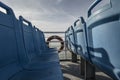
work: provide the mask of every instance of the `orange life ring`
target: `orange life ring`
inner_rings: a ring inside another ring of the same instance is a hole
[[[50,36],[47,40],[47,44],[49,47],[49,43],[52,39],[56,39],[60,41],[61,45],[61,46],[58,51],[60,53],[64,48],[64,42],[62,38],[56,35],[52,35],[54,36]]]

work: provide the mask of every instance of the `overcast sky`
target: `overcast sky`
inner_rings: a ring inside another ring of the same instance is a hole
[[[90,5],[94,0],[2,0],[2,2],[6,4],[13,9],[16,16],[18,18],[19,15],[21,15],[27,19],[27,20],[31,21],[33,25],[34,25],[40,29],[44,31],[65,31],[78,17],[83,16],[86,18],[87,13],[86,13],[88,8]]]

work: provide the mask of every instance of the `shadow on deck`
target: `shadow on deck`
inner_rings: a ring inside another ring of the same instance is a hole
[[[80,76],[80,63],[73,63],[69,61],[61,61],[61,66],[64,78],[64,80],[84,80],[84,77],[82,76]],[[96,70],[96,80],[112,80],[112,79],[102,72],[98,70]]]

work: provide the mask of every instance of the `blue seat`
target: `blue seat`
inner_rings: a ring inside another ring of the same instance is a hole
[[[37,39],[37,35],[35,40],[35,38],[35,37],[33,29],[34,30],[35,30],[32,26],[30,22],[26,20],[21,16],[19,17],[20,21],[19,23],[20,23],[21,30],[22,28],[23,38],[24,46],[26,51],[26,55],[27,55],[29,60],[29,64],[25,66],[27,66],[30,70],[31,65],[29,68],[28,66],[33,64],[36,63],[38,64],[39,62],[41,66],[41,62],[43,64],[43,62],[46,64],[49,62],[56,63],[54,62],[59,63],[59,58],[57,52],[47,52],[47,51],[45,52],[50,54],[44,54],[40,53],[43,52],[39,50],[41,49],[35,45],[38,45],[36,44],[38,40],[36,41],[34,41]],[[35,66],[33,67],[32,65],[33,69],[36,69],[37,66]],[[26,25],[22,22],[25,22],[29,24],[27,25]],[[42,65],[45,67],[45,66],[49,66],[47,65]],[[44,44],[38,44],[41,45],[46,45]]]
[[[49,48],[46,46],[46,48],[43,48],[43,46],[47,44],[42,42],[42,39],[41,39],[42,38],[39,32],[39,29],[35,28],[35,27],[33,28],[33,33],[34,33],[34,41],[35,43],[34,43],[36,47],[36,50],[38,57],[41,57],[41,58],[39,58],[39,61],[49,61],[50,62],[50,61],[56,61],[56,62],[59,62],[58,51],[56,49],[51,49],[51,48]],[[43,45],[41,46],[41,45]],[[36,59],[37,60],[37,58]],[[43,39],[44,40],[44,39]],[[45,42],[45,41],[44,42]],[[47,57],[48,56],[48,57]]]
[[[1,7],[5,10],[6,10],[7,13],[2,13],[4,12],[0,11],[0,80],[7,80],[12,76],[21,70],[23,69],[20,66],[17,53],[18,53],[18,50],[16,42],[16,35],[15,28],[19,27],[17,26],[12,22],[17,22],[15,18],[15,16],[12,10],[12,9],[5,5],[1,2],[0,3],[0,7]]]
[[[92,11],[98,4],[98,3],[102,1],[103,0],[96,0],[90,7],[88,11],[87,27],[88,35],[88,45],[91,59],[94,65],[96,65],[98,67],[113,78],[115,80],[120,80],[120,64],[119,60],[120,56],[120,47],[119,43],[120,39],[120,16],[119,18],[120,12],[120,0],[110,0],[110,2],[100,9],[92,13]]]
[[[70,52],[71,50],[71,46],[69,34],[69,27],[68,30],[66,32],[66,37],[67,47]]]
[[[76,45],[75,42],[76,44],[75,39],[73,26],[72,25],[69,29],[69,35],[70,43],[71,47],[70,48],[72,52],[76,54],[77,53],[76,49]]]
[[[65,31],[65,45],[68,50],[68,38],[67,31]]]
[[[0,38],[1,36],[0,43],[0,80],[63,80],[61,71],[60,66],[58,61],[43,61],[50,57],[46,55],[41,55],[43,56],[38,58],[38,59],[43,58],[47,58],[45,59],[41,59],[41,61],[35,60],[34,58],[36,57],[37,59],[36,51],[33,43],[32,34],[31,36],[32,30],[31,23],[30,23],[24,19],[20,18],[30,24],[28,25],[22,24],[23,21],[22,22],[16,19],[14,14],[11,8],[10,8],[1,2],[0,3],[0,7],[1,7],[7,11],[7,13],[0,12]],[[25,36],[27,37],[24,37]],[[32,40],[29,40],[30,39]]]
[[[34,37],[33,32],[33,28],[31,23],[23,18],[21,15],[19,18],[19,21],[20,19],[19,24],[22,30],[22,32],[24,44],[25,49],[28,56],[30,60],[34,58],[36,57],[34,56],[38,56],[34,53],[36,53],[36,48],[34,44],[34,39],[33,35]],[[25,24],[24,25],[24,23],[25,23]]]
[[[19,26],[15,26],[17,25],[13,23],[17,23],[17,21],[15,17],[14,13],[11,8],[10,8],[1,2],[0,3],[0,7],[1,7],[5,10],[6,10],[7,13],[0,12],[0,80],[7,80],[12,76],[18,72],[22,70],[22,69],[19,63],[18,56],[18,49],[17,45],[18,46],[16,42],[17,41],[16,38],[16,33],[15,29]]]
[[[37,76],[40,77],[36,79],[38,79],[45,80],[43,79],[47,80],[52,79],[50,80],[54,79],[58,79],[58,76],[60,80],[62,79],[62,73],[60,67],[58,54],[56,52],[52,52],[51,55],[49,51],[48,53],[50,54],[42,54],[39,52],[38,54],[38,52],[40,48],[36,47],[35,44],[34,29],[29,21],[25,20],[24,18],[20,16],[20,18],[19,16],[21,26],[20,26],[22,30],[23,34],[24,44],[27,54],[28,58],[29,59],[27,64],[25,66],[24,64],[24,69],[29,70],[35,72],[36,72],[37,69],[37,72],[40,71],[39,74],[40,75],[43,77]],[[21,74],[22,75],[14,75],[16,76],[11,79],[20,79],[18,78],[22,77],[22,79],[29,79],[29,77],[23,77],[29,75],[27,74],[23,75],[24,72],[27,72],[25,71],[24,70]],[[23,22],[23,21],[28,23],[28,25],[25,25]],[[48,73],[51,73],[51,75],[48,75]],[[55,76],[56,73],[57,73],[59,74]],[[33,78],[30,78],[34,80],[34,76]],[[38,74],[34,75],[35,76]],[[48,78],[45,77],[50,77]]]
[[[84,59],[90,61],[89,56],[87,45],[87,38],[86,34],[87,36],[86,29],[86,22],[85,22],[83,17],[80,17],[79,19],[74,22],[74,27],[73,28],[74,32],[75,42],[77,54],[81,55]]]
[[[34,27],[34,36],[37,36],[35,38],[37,43],[36,46],[37,44],[41,52],[42,53],[47,53],[50,52],[48,53],[53,52],[57,52],[57,50],[53,48],[48,48],[48,47],[45,41],[44,33],[40,30],[38,28]]]

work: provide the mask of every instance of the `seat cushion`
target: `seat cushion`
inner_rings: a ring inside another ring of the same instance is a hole
[[[52,66],[47,64],[46,63],[47,67],[41,66],[41,70],[39,67],[39,70],[24,70],[18,73],[9,80],[63,80],[62,71],[61,73],[60,65],[57,64],[59,63],[54,63],[54,66],[52,63]],[[34,64],[38,66],[40,65]]]

